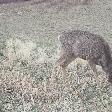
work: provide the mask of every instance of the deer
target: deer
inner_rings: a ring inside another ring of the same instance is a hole
[[[77,58],[80,58],[88,61],[89,64],[94,73],[98,74],[97,73],[96,65],[97,65],[101,66],[104,71],[107,74],[108,80],[112,85],[112,61],[111,50],[108,44],[104,39],[102,36],[95,34],[88,32],[90,31],[75,30],[71,30],[69,31],[65,31],[61,33],[58,37],[60,44],[61,49],[60,52],[60,56],[58,60],[56,62],[55,67],[61,66],[63,73],[65,73],[65,70],[68,65]]]

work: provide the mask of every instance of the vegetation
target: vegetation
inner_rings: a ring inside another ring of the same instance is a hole
[[[111,86],[108,82],[105,74],[101,67],[97,66],[98,78],[94,78],[95,73],[91,70],[88,64],[85,60],[79,59],[76,60],[68,66],[66,80],[63,80],[61,71],[59,75],[57,73],[59,69],[53,70],[55,63],[59,56],[59,43],[57,37],[61,31],[64,31],[70,29],[75,29],[88,30],[94,33],[100,34],[108,41],[111,47],[111,25],[110,27],[112,12],[111,14],[112,3],[108,0],[103,0],[94,5],[90,6],[73,6],[71,7],[65,4],[57,5],[51,7],[47,7],[47,4],[41,4],[39,5],[30,3],[10,4],[0,6],[0,112],[111,112],[112,108],[112,99]],[[53,83],[50,81],[53,75]]]

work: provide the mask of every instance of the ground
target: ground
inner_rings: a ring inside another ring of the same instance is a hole
[[[109,44],[112,49],[112,36],[111,32],[112,26],[112,0],[93,0],[92,3],[86,5],[78,4],[74,3],[74,0],[55,1],[45,1],[41,2],[38,0],[30,0],[32,1],[20,2],[13,2],[5,4],[0,3],[0,112],[112,112],[112,94],[111,85],[108,83],[106,74],[99,65],[97,68],[97,75],[93,72],[87,62],[87,61],[81,59],[77,59],[67,67],[67,73],[65,81],[62,77],[62,73],[57,74],[58,68],[54,71],[53,68],[57,59],[59,58],[60,44],[57,37],[63,31],[75,29],[86,30],[91,32],[97,34],[101,35]],[[53,75],[53,81],[50,80]],[[97,78],[94,77],[97,76]]]

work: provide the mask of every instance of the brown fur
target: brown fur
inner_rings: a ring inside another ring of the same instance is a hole
[[[64,68],[69,65],[72,61],[79,57],[80,58],[87,60],[89,63],[94,72],[96,72],[96,65],[98,65],[102,66],[103,70],[108,74],[109,83],[110,81],[112,84],[112,61],[111,52],[110,48],[108,44],[101,36],[94,34],[91,33],[87,31],[75,30],[72,31],[64,32],[59,36],[59,40],[61,44],[61,55],[57,62],[57,64],[63,68]]]

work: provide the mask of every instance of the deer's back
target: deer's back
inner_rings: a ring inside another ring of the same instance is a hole
[[[76,57],[78,57],[89,60],[90,59],[97,59],[101,57],[106,54],[107,55],[106,53],[108,52],[108,56],[110,57],[110,49],[107,43],[101,36],[94,34],[91,33],[87,31],[73,30],[75,31],[64,32],[61,34],[59,39],[60,39],[61,44],[63,51],[67,53],[72,53],[70,54]]]

